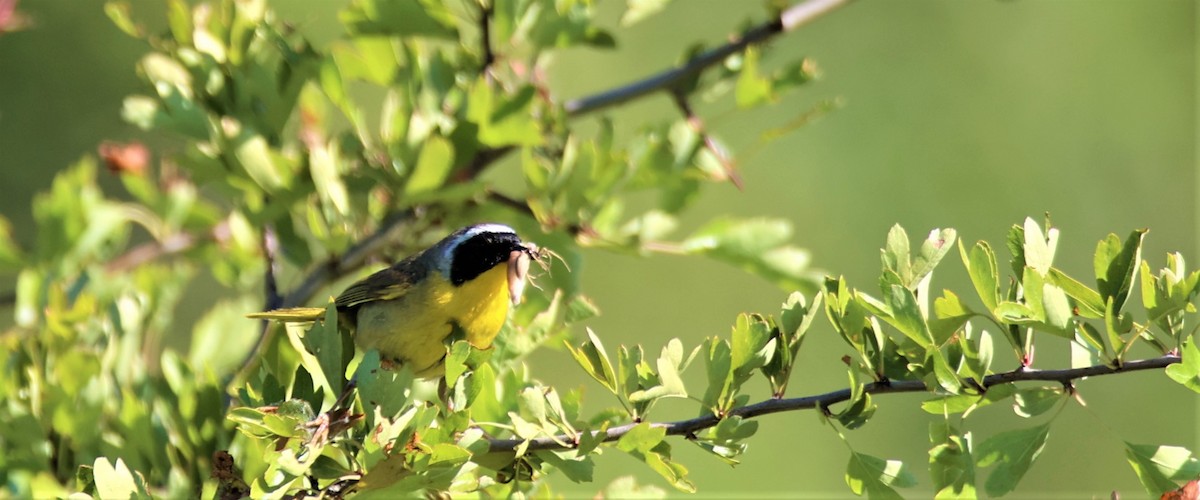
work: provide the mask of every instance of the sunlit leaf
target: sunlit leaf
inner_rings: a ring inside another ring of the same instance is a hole
[[[1045,424],[1031,428],[1002,432],[990,437],[978,446],[976,454],[978,467],[996,466],[989,476],[985,484],[985,491],[991,496],[1001,496],[1014,490],[1021,479],[1044,449],[1049,432],[1049,425]]]
[[[850,460],[846,470],[845,479],[852,492],[859,495],[866,494],[872,498],[903,498],[892,488],[914,486],[916,482],[915,476],[909,471],[906,465],[897,460],[887,460],[868,455],[855,452],[851,452]]]
[[[1144,445],[1125,442],[1126,458],[1149,495],[1156,496],[1175,489],[1179,486],[1178,482],[1193,479],[1200,474],[1200,461],[1186,448],[1174,446]]]

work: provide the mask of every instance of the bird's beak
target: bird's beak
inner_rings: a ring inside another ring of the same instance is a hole
[[[533,248],[521,248],[511,251],[508,263],[508,284],[511,303],[515,306],[521,302],[531,260],[532,260],[531,253],[537,250]]]

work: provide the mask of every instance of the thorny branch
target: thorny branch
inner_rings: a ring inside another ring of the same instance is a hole
[[[680,83],[712,66],[720,63],[728,56],[742,51],[751,45],[764,42],[780,34],[789,32],[851,2],[853,0],[808,0],[787,8],[776,18],[752,28],[726,44],[701,53],[680,66],[610,90],[567,101],[564,106],[568,114],[574,116],[583,115],[623,103],[655,92],[674,88]]]
[[[985,389],[1002,384],[1025,381],[1057,382],[1065,386],[1080,378],[1163,368],[1182,360],[1178,355],[1166,355],[1159,357],[1127,362],[1119,366],[1097,365],[1079,368],[1046,370],[1024,368],[986,376],[980,385]],[[750,418],[780,412],[824,408],[851,399],[851,389],[842,389],[822,394],[793,398],[770,399],[731,410],[727,416]],[[650,424],[657,428],[665,428],[667,435],[691,435],[701,430],[713,427],[720,423],[721,419],[713,414],[692,419]],[[866,384],[863,390],[868,394],[880,394],[925,392],[929,390],[922,381],[899,381],[877,382]],[[528,440],[527,450],[562,450],[570,448],[561,444],[578,442],[575,436],[559,435]],[[525,442],[517,439],[491,439],[489,452],[512,452]],[[603,438],[604,442],[616,441],[639,424],[633,423],[608,429]]]

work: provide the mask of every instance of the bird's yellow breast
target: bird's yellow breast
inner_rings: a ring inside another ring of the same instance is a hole
[[[441,361],[445,354],[444,342],[457,324],[464,333],[467,341],[476,348],[488,349],[506,320],[509,306],[506,265],[502,263],[457,287],[437,273],[431,273],[398,299],[377,301],[364,304],[358,309],[356,341],[363,349],[377,348],[383,358],[400,362],[411,367],[418,376],[435,376],[443,370]]]

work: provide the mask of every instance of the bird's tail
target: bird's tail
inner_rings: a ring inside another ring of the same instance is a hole
[[[324,317],[325,313],[325,308],[306,307],[294,307],[292,308],[284,308],[263,312],[251,313],[246,315],[247,318],[256,319],[265,319],[278,321],[286,323],[301,322],[311,322],[316,321]]]

